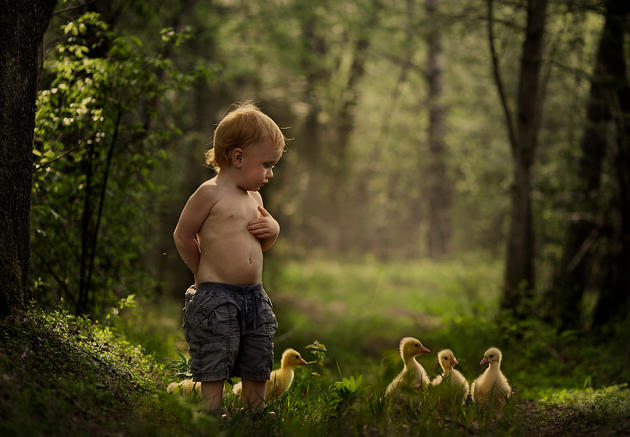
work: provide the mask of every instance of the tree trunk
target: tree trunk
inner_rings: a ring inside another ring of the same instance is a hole
[[[531,170],[534,160],[542,111],[542,103],[540,75],[546,19],[547,0],[527,0],[527,15],[526,34],[523,42],[517,100],[517,118],[514,126],[498,69],[498,64],[494,47],[492,28],[492,0],[488,0],[489,10],[489,35],[495,78],[503,106],[514,160],[514,171],[511,203],[510,224],[507,247],[504,289],[501,306],[516,315],[524,315],[523,307],[530,298],[535,284],[534,259],[534,234],[532,220],[531,195]]]
[[[505,281],[504,292],[501,304],[502,308],[507,309],[519,314],[525,301],[531,296],[531,289],[534,283],[534,268],[533,264],[534,236],[532,221],[531,198],[531,167],[521,162],[516,162],[512,190],[511,206],[506,265],[505,270]]]
[[[354,47],[353,59],[350,69],[350,73],[347,85],[344,92],[344,98],[336,118],[336,134],[334,138],[334,145],[331,150],[333,166],[329,197],[332,201],[331,219],[336,221],[338,235],[333,235],[333,250],[339,250],[343,251],[355,245],[347,237],[347,227],[352,226],[347,218],[346,204],[347,200],[347,192],[342,188],[347,186],[347,177],[348,172],[347,159],[347,151],[351,135],[354,129],[355,121],[354,109],[358,99],[358,85],[364,74],[371,34],[378,24],[379,13],[382,8],[379,0],[372,0],[366,17],[359,30],[359,35]]]
[[[579,164],[578,175],[578,192],[575,199],[576,211],[576,218],[569,227],[561,261],[554,278],[553,286],[547,293],[550,304],[549,317],[566,329],[578,328],[581,321],[581,302],[590,271],[589,254],[594,242],[600,237],[600,223],[596,218],[599,214],[600,183],[603,159],[606,153],[609,124],[611,120],[610,102],[614,97],[614,78],[610,75],[614,68],[611,63],[623,59],[623,51],[619,54],[618,30],[614,29],[613,22],[616,18],[610,16],[611,12],[609,8],[606,13],[605,22],[599,44],[591,85],[587,107],[585,128],[580,145],[582,154]]]
[[[446,149],[444,140],[446,109],[442,99],[443,90],[442,55],[442,44],[440,30],[437,21],[438,0],[426,0],[426,18],[429,28],[426,41],[428,50],[425,76],[428,87],[428,94],[427,105],[429,109],[428,142],[429,147],[428,186],[428,226],[427,237],[429,256],[434,259],[439,259],[445,256],[449,251],[451,235],[450,209],[452,194],[452,184],[448,177]]]
[[[2,1],[0,7],[0,111],[0,145],[0,236],[0,285],[0,317],[24,305],[30,254],[30,198],[32,166],[32,150],[37,84],[38,50],[57,0],[23,1],[16,2]]]
[[[301,199],[300,210],[303,214],[292,214],[283,232],[287,235],[294,229],[301,229],[293,235],[300,248],[307,248],[327,243],[328,234],[322,231],[323,211],[326,200],[325,186],[320,181],[326,180],[323,176],[326,172],[323,146],[326,142],[323,139],[324,128],[319,120],[321,108],[317,90],[330,79],[331,71],[325,65],[324,60],[329,54],[329,48],[325,38],[317,32],[318,17],[317,11],[312,9],[310,5],[305,4],[300,6],[297,16],[303,17],[301,33],[300,65],[305,78],[305,87],[303,98],[308,105],[308,112],[305,117],[301,132],[302,141],[298,141],[290,148],[296,152],[296,169],[292,170],[293,185],[296,189],[296,196]]]
[[[614,203],[614,218],[609,256],[605,263],[609,269],[594,315],[594,325],[599,326],[611,321],[623,320],[627,318],[630,289],[630,88],[624,54],[624,41],[630,4],[625,0],[611,0],[606,3],[606,24],[610,27],[608,42],[611,46],[607,64],[607,72],[615,86],[614,97],[611,101],[611,107],[613,118],[617,127],[616,147],[613,151],[613,169],[616,188]]]

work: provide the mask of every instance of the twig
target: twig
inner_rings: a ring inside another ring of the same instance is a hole
[[[43,164],[41,164],[35,167],[32,172],[33,174],[38,171],[48,166],[54,162],[62,158],[72,152],[77,150],[83,143],[84,142],[89,139],[95,135],[95,133],[93,133],[79,141],[79,143],[72,148],[64,152],[60,155],[47,162]]]
[[[96,0],[90,0],[86,2],[85,3],[73,6],[68,7],[57,11],[53,14],[54,16],[62,14],[62,13],[81,8],[88,5],[96,2]]]
[[[581,261],[597,238],[599,233],[599,228],[594,228],[592,231],[582,244],[577,252],[573,257],[567,268],[568,272],[572,272]]]

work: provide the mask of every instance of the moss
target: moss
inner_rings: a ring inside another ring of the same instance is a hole
[[[47,313],[37,309],[32,309],[0,321],[0,435],[59,435],[69,433],[88,434],[94,432],[100,435],[114,433],[120,428],[119,420],[133,421],[136,403],[148,394],[162,389],[165,376],[163,368],[144,355],[140,348],[131,344],[119,335],[86,319],[75,317],[61,311]]]

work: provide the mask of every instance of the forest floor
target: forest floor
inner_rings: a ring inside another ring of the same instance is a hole
[[[312,365],[297,370],[293,389],[269,406],[277,415],[252,417],[240,413],[240,401],[228,392],[223,405],[228,414],[227,421],[203,412],[199,399],[165,393],[165,386],[174,378],[168,367],[185,348],[180,327],[181,302],[169,301],[151,304],[146,300],[112,320],[98,323],[59,312],[45,312],[36,308],[0,322],[0,435],[253,435],[287,436],[334,435],[476,435],[545,436],[584,435],[611,436],[630,435],[630,400],[627,339],[619,335],[625,328],[611,332],[607,342],[575,333],[560,333],[533,322],[496,321],[481,306],[470,310],[480,284],[487,283],[490,272],[470,274],[469,268],[434,269],[429,278],[400,274],[399,266],[374,271],[349,265],[337,271],[325,264],[305,266],[289,265],[273,277],[274,289],[270,291],[281,326],[276,339],[276,359],[285,347],[296,347]],[[498,417],[491,419],[472,404],[446,411],[437,409],[430,395],[401,407],[383,401],[384,387],[401,368],[396,342],[403,335],[417,336],[434,352],[418,359],[432,377],[436,375],[435,352],[447,346],[455,351],[462,371],[470,381],[484,369],[478,363],[487,345],[499,346],[504,352],[503,368],[516,393]],[[326,345],[326,350],[311,349],[317,338]],[[391,299],[392,280],[397,299]]]
[[[520,407],[521,413],[524,417],[523,423],[526,430],[525,434],[536,436],[580,436],[584,435],[597,436],[625,436],[630,435],[630,421],[629,412],[624,415],[603,415],[565,406],[553,406],[541,405],[533,401],[524,401]]]

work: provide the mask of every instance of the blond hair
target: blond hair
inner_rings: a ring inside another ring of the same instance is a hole
[[[252,102],[244,102],[228,113],[220,122],[214,132],[212,147],[205,154],[205,164],[211,166],[217,171],[230,165],[229,153],[237,147],[245,148],[265,140],[270,140],[274,146],[284,149],[287,140],[278,126],[270,117],[265,114]]]

